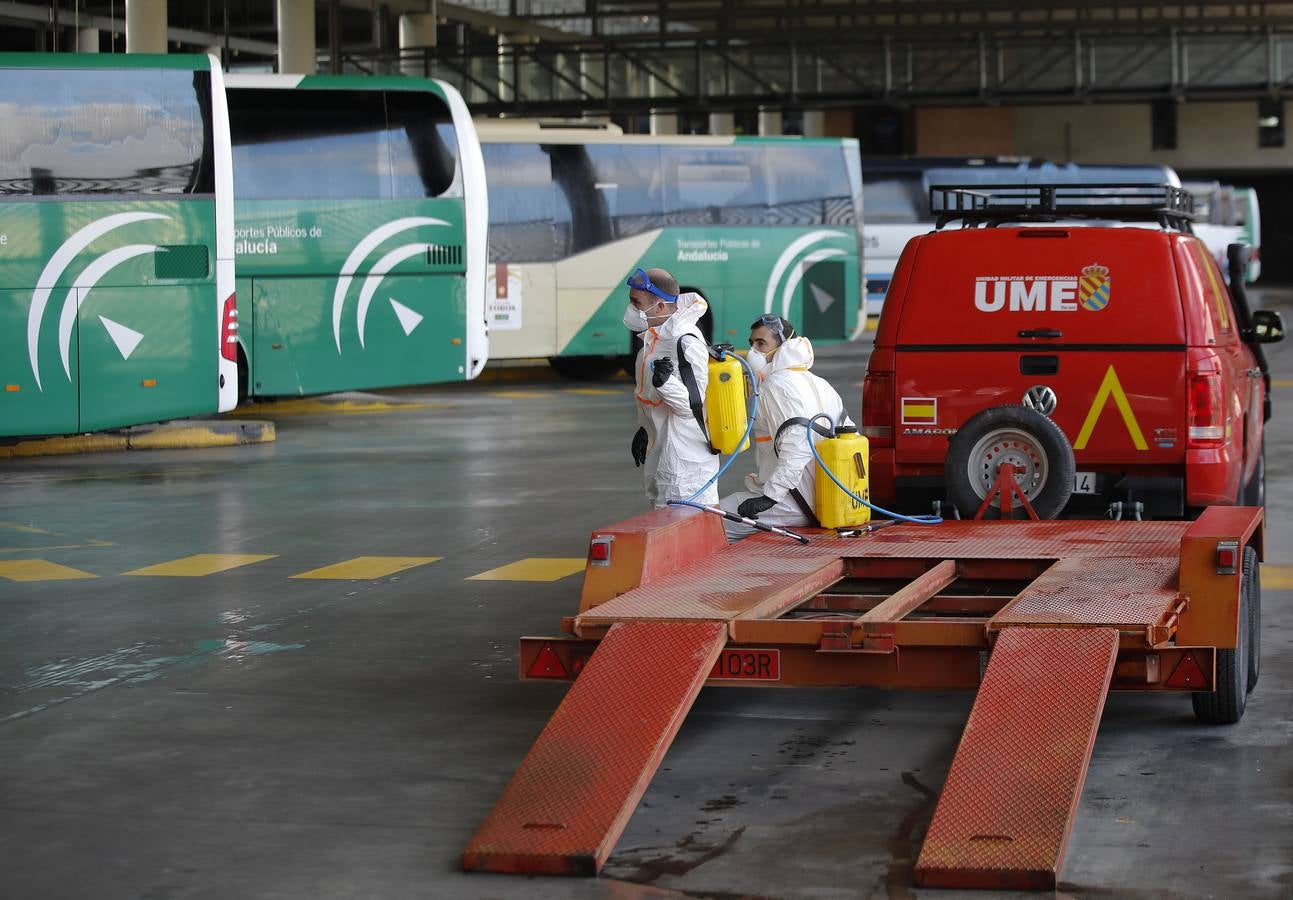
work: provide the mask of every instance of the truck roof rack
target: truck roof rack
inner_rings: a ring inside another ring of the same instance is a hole
[[[1195,199],[1187,190],[1166,184],[1085,183],[1048,184],[930,185],[930,208],[939,229],[954,221],[961,221],[964,227],[995,226],[1008,222],[1033,221],[1051,222],[1068,219],[1088,219],[1157,223],[1165,229],[1191,233]]]

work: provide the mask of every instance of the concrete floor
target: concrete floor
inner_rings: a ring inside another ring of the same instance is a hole
[[[458,856],[562,696],[564,687],[516,681],[515,637],[555,633],[577,604],[578,575],[551,581],[467,580],[520,559],[580,559],[592,528],[641,512],[643,503],[627,446],[635,426],[627,383],[600,384],[482,384],[398,395],[399,409],[278,417],[278,444],[216,451],[133,453],[8,462],[0,467],[0,563],[37,559],[69,567],[6,571],[66,580],[0,581],[0,861],[4,896],[125,898],[540,897],[776,897],[913,896],[912,867],[972,700],[969,694],[708,689],[701,696],[600,879],[576,881],[461,874]],[[1293,540],[1288,529],[1293,487],[1293,350],[1280,346],[1271,354],[1278,382],[1268,457],[1270,495],[1263,679],[1238,727],[1196,725],[1186,695],[1110,697],[1062,877],[1064,893],[1114,896],[1293,896],[1293,609]],[[866,346],[828,351],[818,366],[857,411]],[[267,557],[205,576],[122,574],[200,553]],[[351,580],[291,577],[364,556],[411,557],[399,573]]]

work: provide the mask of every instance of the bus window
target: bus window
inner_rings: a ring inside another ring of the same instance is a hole
[[[666,145],[661,147],[665,176],[666,221],[671,225],[708,224],[743,225],[765,225],[769,201],[761,147],[735,144],[727,147],[693,147]]]
[[[4,110],[5,127],[0,130],[0,193],[51,195],[102,194],[212,194],[214,190],[211,138],[203,125],[211,90],[210,74],[183,70],[126,70],[0,69],[0,109]]]
[[[383,199],[462,195],[454,190],[456,166],[455,145],[446,105],[437,98],[424,93],[390,92],[391,119],[387,115],[388,95],[380,91],[295,91],[286,88],[236,92],[230,110],[231,128],[235,137],[234,156],[235,188],[237,196],[258,199]]]
[[[776,208],[776,219],[779,224],[796,225],[830,225],[853,226],[857,222],[846,168],[841,164],[839,147],[815,145],[770,145],[764,149],[766,165],[771,178],[770,201]]]
[[[436,95],[422,91],[387,91],[386,98],[388,131],[386,137],[391,156],[392,178],[392,197],[417,197],[462,196],[462,185],[457,176],[457,146],[448,105]]]
[[[549,158],[540,145],[515,143],[482,144],[489,180],[490,202],[489,260],[494,263],[547,262],[558,258],[554,222],[558,211]]]
[[[592,162],[596,180],[592,186],[604,200],[612,225],[612,233],[607,240],[628,238],[663,226],[663,186],[660,171],[658,147],[616,144],[587,144],[587,150]]]
[[[863,187],[864,198],[863,207],[866,224],[894,223],[912,223],[920,221],[926,217],[928,203],[920,172],[870,172],[864,166]]]

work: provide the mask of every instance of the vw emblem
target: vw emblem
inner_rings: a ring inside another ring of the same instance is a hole
[[[1057,396],[1051,388],[1046,386],[1034,386],[1027,391],[1023,399],[1023,405],[1048,417],[1052,415],[1057,405]]]

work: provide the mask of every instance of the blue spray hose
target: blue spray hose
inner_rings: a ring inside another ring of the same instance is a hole
[[[824,413],[819,413],[808,420],[805,426],[808,431],[808,445],[818,465],[847,496],[875,511],[895,520],[916,524],[931,525],[941,524],[944,520],[938,516],[908,516],[896,513],[873,504],[866,499],[851,492],[826,465],[819,454],[812,438],[812,423],[819,419],[825,419],[830,426],[834,429],[834,423],[830,416]]]

